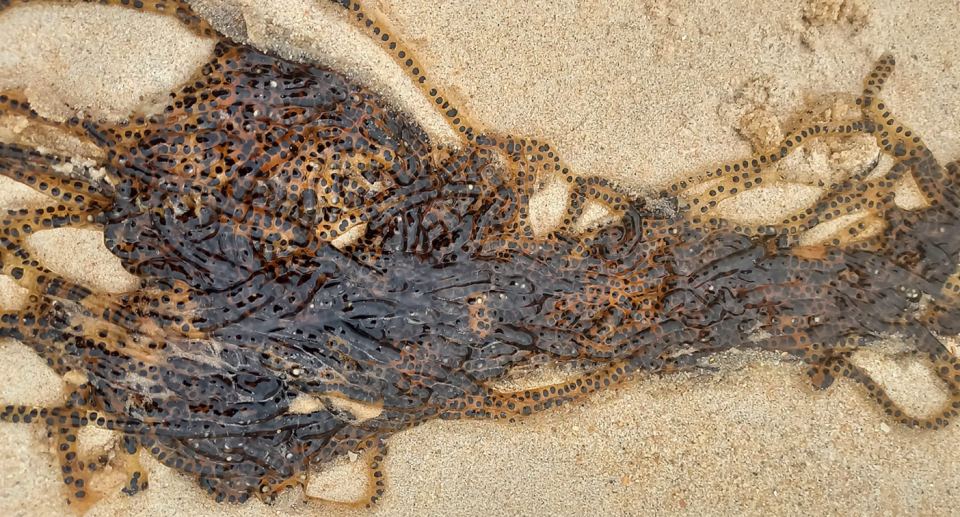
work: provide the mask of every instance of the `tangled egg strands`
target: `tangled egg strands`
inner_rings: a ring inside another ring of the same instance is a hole
[[[193,478],[218,501],[271,500],[285,488],[308,485],[312,470],[347,453],[366,451],[370,491],[358,504],[373,504],[382,496],[385,437],[433,418],[516,419],[630,380],[639,372],[666,374],[695,368],[704,357],[738,346],[792,353],[808,363],[815,387],[824,388],[840,375],[862,382],[885,413],[904,424],[928,428],[945,427],[960,409],[960,365],[933,333],[958,333],[958,163],[940,166],[918,136],[897,120],[878,97],[895,64],[883,57],[865,81],[859,123],[806,126],[787,137],[775,152],[732,163],[665,188],[660,197],[680,201],[676,213],[648,209],[601,179],[576,176],[545,142],[478,132],[425,75],[422,65],[357,3],[339,2],[352,22],[380,42],[434,103],[462,140],[456,148],[435,145],[419,127],[365,87],[322,67],[286,61],[223,39],[184,2],[100,1],[175,17],[201,37],[216,38],[215,57],[171,97],[162,113],[114,124],[84,118],[56,121],[39,116],[21,92],[0,92],[0,115],[22,115],[35,124],[55,127],[102,149],[107,180],[71,179],[54,172],[72,164],[65,158],[13,143],[0,143],[0,174],[50,196],[49,208],[8,211],[0,220],[1,271],[31,293],[25,306],[1,315],[0,334],[31,346],[58,374],[84,378],[61,408],[5,407],[1,420],[45,424],[55,435],[69,502],[81,513],[103,495],[89,488],[97,466],[78,454],[77,429],[90,424],[122,433],[131,495],[146,486],[146,475],[135,459],[139,448]],[[720,201],[776,180],[775,164],[810,140],[870,133],[894,165],[882,175],[867,171],[835,185],[817,203],[772,225],[748,228],[716,215]],[[933,415],[906,414],[869,375],[848,361],[850,353],[892,332],[911,340],[948,387],[948,402]],[[24,245],[27,235],[64,226],[102,230],[105,245],[143,284],[134,293],[99,293],[45,268]],[[542,236],[533,233],[528,210],[530,195],[548,177],[560,177],[570,191],[561,228]],[[588,365],[590,374],[542,388],[507,393],[491,386],[517,366]],[[584,233],[574,231],[589,203],[598,203],[618,218],[615,223]],[[853,214],[863,216],[817,245],[801,242],[809,228]],[[909,211],[895,204],[894,186],[903,180],[916,182],[927,206]],[[296,403],[305,396],[319,403],[305,410]]]

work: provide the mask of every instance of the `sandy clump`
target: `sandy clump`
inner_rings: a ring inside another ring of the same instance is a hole
[[[825,0],[676,2],[620,0],[519,4],[502,0],[455,2],[381,0],[377,4],[415,49],[436,83],[450,85],[484,127],[550,140],[575,171],[609,177],[625,190],[644,193],[764,147],[789,130],[806,106],[859,91],[862,76],[882,51],[894,50],[901,66],[884,97],[944,162],[960,156],[960,59],[959,4],[932,0],[881,2]],[[939,433],[913,431],[884,420],[859,388],[841,380],[824,392],[812,392],[800,366],[774,356],[732,351],[718,358],[719,373],[642,379],[635,384],[510,426],[483,422],[433,422],[392,437],[386,467],[390,487],[381,505],[371,511],[305,506],[298,494],[288,493],[270,508],[255,501],[238,507],[212,503],[190,479],[144,456],[151,488],[132,498],[116,492],[93,508],[90,515],[427,515],[538,514],[669,515],[946,514],[960,505],[960,462],[953,460],[960,436],[955,426]],[[80,112],[120,119],[139,106],[149,107],[209,57],[210,45],[174,23],[112,7],[39,5],[0,13],[0,88],[23,88],[43,115],[61,117]],[[347,26],[334,6],[315,0],[205,0],[197,8],[232,36],[284,55],[329,64],[363,81],[417,118],[434,138],[452,140],[452,133],[386,55]],[[0,515],[64,515],[56,458],[44,428],[0,423]],[[60,381],[26,346],[0,340],[0,401],[54,406],[62,396]],[[91,231],[34,238],[62,260],[57,270],[113,291],[134,285]],[[864,359],[895,385],[896,396],[919,407],[942,394],[910,360]],[[811,171],[785,178],[808,189],[835,177],[837,159],[857,163],[870,159],[866,142],[861,147],[813,149],[796,164]],[[807,194],[787,186],[770,195],[739,201],[736,211],[764,217]],[[317,480],[315,496],[364,482],[355,467],[363,458],[345,458],[343,465]],[[35,206],[44,199],[0,177],[0,208]],[[544,229],[556,222],[556,205],[567,193],[556,185],[537,200]],[[12,282],[0,278],[0,308],[15,308],[23,301]],[[0,122],[4,137],[37,138],[16,121]]]

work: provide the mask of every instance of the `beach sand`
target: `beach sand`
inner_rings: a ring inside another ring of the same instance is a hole
[[[900,67],[883,96],[896,113],[919,133],[943,163],[960,157],[960,2],[839,0],[735,1],[538,0],[533,2],[382,0],[376,3],[405,42],[415,49],[436,83],[449,86],[482,128],[549,139],[576,172],[612,178],[623,190],[640,194],[775,143],[810,106],[830,107],[833,117],[841,117],[876,57],[893,51]],[[718,372],[640,378],[635,384],[509,425],[486,422],[433,422],[391,437],[386,467],[389,491],[373,511],[303,504],[291,490],[273,504],[217,505],[191,481],[143,455],[151,486],[133,498],[114,491],[91,510],[90,516],[443,515],[946,515],[960,512],[960,432],[955,425],[939,433],[913,430],[887,420],[859,387],[841,379],[825,392],[813,392],[799,363],[773,355],[732,351],[717,359]],[[0,13],[0,89],[23,88],[41,114],[61,118],[77,111],[114,120],[153,106],[208,58],[211,47],[172,21],[111,7],[34,5]],[[205,1],[196,7],[229,36],[287,56],[320,61],[358,78],[415,117],[436,140],[450,141],[453,134],[385,53],[342,21],[339,10],[319,0]],[[53,444],[42,426],[0,424],[0,516],[66,515]],[[106,290],[121,291],[136,285],[91,231],[57,230],[33,237],[30,244],[53,269]],[[62,400],[61,382],[27,346],[0,340],[0,402],[53,405]],[[905,407],[936,408],[943,391],[923,365],[906,355],[863,354],[858,358]],[[868,143],[810,145],[783,175],[798,182],[833,177],[877,154]],[[726,212],[744,219],[770,219],[783,205],[804,206],[821,191],[796,183],[736,201]],[[0,139],[30,143],[74,155],[94,156],[96,152],[8,117],[0,120]],[[311,494],[345,498],[362,490],[361,461],[347,461],[312,483]],[[44,200],[31,191],[0,178],[0,208],[35,206]],[[535,202],[542,224],[549,224],[561,191],[547,188]],[[88,447],[110,456],[114,436],[92,429],[83,433]],[[18,307],[23,295],[7,278],[0,278],[0,309]]]

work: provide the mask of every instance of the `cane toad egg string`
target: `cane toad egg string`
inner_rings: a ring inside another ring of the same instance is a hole
[[[0,317],[0,336],[18,339],[34,349],[58,374],[85,378],[62,407],[6,406],[0,420],[47,425],[55,435],[68,501],[81,512],[103,495],[89,489],[97,467],[77,449],[77,429],[90,424],[122,433],[124,451],[134,458],[140,448],[192,478],[217,501],[271,500],[287,488],[307,486],[312,470],[348,453],[366,451],[370,488],[359,504],[375,504],[386,488],[382,467],[389,435],[434,418],[514,420],[629,381],[641,372],[665,374],[697,368],[700,360],[730,348],[757,348],[792,354],[810,364],[809,376],[820,389],[842,375],[862,383],[885,414],[904,424],[933,429],[947,425],[960,409],[960,365],[935,336],[958,331],[957,162],[943,167],[879,97],[895,63],[884,55],[865,80],[857,123],[800,127],[771,152],[731,163],[666,187],[659,197],[678,203],[677,213],[660,211],[617,191],[607,180],[578,175],[542,140],[481,133],[427,76],[421,63],[357,2],[337,2],[349,19],[395,58],[461,137],[460,147],[435,145],[419,126],[364,86],[330,69],[278,58],[221,37],[185,3],[113,0],[102,2],[174,17],[201,37],[216,39],[214,58],[172,94],[161,113],[112,124],[79,117],[57,122],[38,115],[23,92],[0,92],[0,114],[18,114],[38,125],[59,128],[105,151],[99,163],[109,181],[69,178],[55,172],[71,164],[67,158],[14,143],[0,143],[0,173],[51,197],[52,207],[7,211],[0,221],[0,262],[3,274],[30,292],[26,305]],[[879,178],[864,172],[838,184],[813,205],[774,224],[754,227],[732,223],[717,214],[719,202],[775,180],[774,166],[809,140],[871,134],[894,165]],[[893,332],[911,341],[949,390],[947,403],[933,415],[910,415],[897,406],[880,385],[848,360],[850,354]],[[23,244],[29,234],[66,227],[102,230],[105,245],[142,284],[135,292],[101,293],[50,271]],[[529,221],[529,196],[550,176],[571,186],[561,229],[535,236]],[[590,372],[554,386],[511,392],[492,387],[512,369],[532,364],[556,366],[570,363],[592,365]],[[807,230],[850,213],[859,213],[882,229],[869,235],[862,219],[814,246],[800,243]],[[589,201],[615,214],[617,221],[586,233],[574,231]],[[894,185],[904,179],[915,182],[927,205],[908,211],[894,204]],[[295,399],[304,394],[320,398],[323,407],[307,412],[292,411]],[[131,459],[129,493],[142,488],[147,476]],[[379,408],[378,415],[362,419],[339,399]],[[24,2],[0,2],[5,10]]]

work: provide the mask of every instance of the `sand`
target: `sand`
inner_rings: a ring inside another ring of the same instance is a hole
[[[539,0],[534,2],[382,0],[377,5],[427,65],[435,82],[450,86],[483,127],[551,140],[574,170],[613,179],[625,190],[641,193],[768,145],[790,128],[807,106],[830,107],[837,118],[874,59],[885,51],[895,52],[900,66],[884,97],[944,162],[960,156],[960,3],[931,0],[877,2],[840,0],[732,1]],[[824,393],[811,390],[799,364],[775,356],[732,351],[717,359],[719,372],[641,379],[635,384],[510,426],[484,422],[434,422],[392,437],[386,466],[389,490],[381,505],[371,511],[304,505],[290,492],[273,505],[217,506],[187,478],[146,458],[150,489],[132,498],[116,492],[91,510],[93,516],[134,515],[629,515],[944,515],[960,512],[960,431],[921,432],[886,421],[858,387],[841,380]],[[77,110],[110,120],[153,105],[206,59],[211,47],[171,22],[115,8],[36,5],[0,13],[0,88],[23,88],[43,114],[62,117]],[[338,11],[320,0],[287,0],[271,2],[207,0],[197,7],[229,35],[285,55],[327,63],[358,78],[413,115],[439,141],[453,136],[393,63],[370,42],[341,23]],[[40,426],[0,424],[0,515],[66,515],[52,442]],[[805,204],[820,192],[808,185],[872,159],[869,145],[811,146],[784,175],[795,182],[731,206],[728,213],[763,219],[787,204]],[[136,284],[100,244],[96,233],[70,230],[37,236],[30,244],[62,273],[115,292]],[[61,400],[61,382],[24,344],[0,341],[0,401],[51,405]],[[911,408],[935,407],[941,391],[924,367],[908,357],[871,354],[859,360],[888,385],[895,398]],[[0,120],[0,137],[90,154],[64,139],[30,130],[17,120]],[[356,464],[346,463],[310,489],[358,491]],[[0,208],[30,206],[44,201],[5,179],[0,182]],[[8,279],[0,278],[0,309],[17,307],[23,295]],[[543,224],[549,223],[554,193],[536,201]],[[94,431],[86,435],[109,449],[110,436]]]

